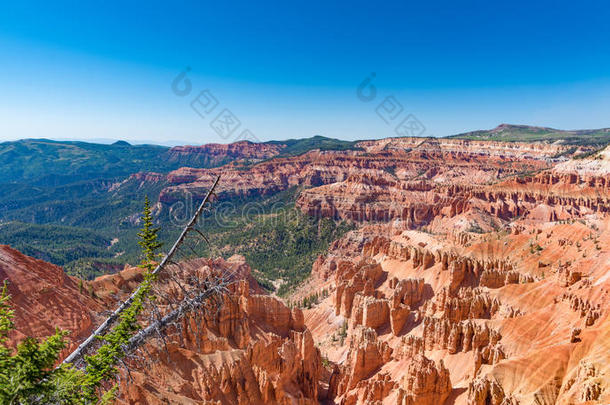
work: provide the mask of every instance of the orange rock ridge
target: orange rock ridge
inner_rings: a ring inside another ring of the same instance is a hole
[[[291,297],[292,301],[324,288],[331,294],[309,310],[290,309],[278,299],[260,292],[243,258],[200,260],[192,265],[198,268],[229,268],[242,278],[224,298],[218,314],[206,316],[202,334],[173,335],[166,350],[152,344],[148,349],[155,359],[149,368],[133,373],[133,382],[122,387],[122,403],[317,404],[441,404],[452,405],[601,404],[610,402],[610,172],[605,151],[597,158],[575,162],[561,155],[569,148],[559,145],[510,143],[440,139],[392,138],[358,143],[361,150],[334,152],[313,151],[293,158],[277,158],[246,167],[231,165],[214,169],[183,168],[169,174],[159,202],[165,207],[187,192],[201,196],[217,173],[223,172],[220,196],[269,194],[295,186],[303,187],[296,204],[306,214],[356,221],[357,228],[331,244],[329,250],[315,261],[310,279]],[[65,325],[81,334],[89,328],[103,303],[113,302],[137,285],[138,271],[128,270],[91,282],[99,299],[83,296],[73,311],[85,311],[91,321]],[[13,268],[39,267],[53,275],[54,284],[74,290],[75,280],[62,276],[61,270],[4,249],[9,266],[0,268],[20,283],[34,283]],[[40,312],[41,318],[57,319],[59,314]],[[43,333],[44,328],[31,326],[27,333]]]

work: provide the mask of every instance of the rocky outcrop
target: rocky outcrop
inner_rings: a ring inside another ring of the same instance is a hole
[[[301,309],[290,309],[276,298],[250,292],[249,268],[245,269],[237,257],[228,262],[221,261],[208,261],[208,266],[227,266],[247,271],[246,278],[238,281],[230,287],[230,292],[222,297],[222,301],[217,311],[206,312],[203,319],[185,318],[180,329],[169,335],[165,342],[166,348],[151,343],[147,345],[150,352],[157,352],[161,361],[148,370],[136,369],[143,382],[138,390],[128,389],[124,391],[124,402],[133,403],[140,401],[149,402],[175,401],[180,398],[179,402],[194,401],[247,404],[314,404],[318,402],[319,388],[323,366],[320,352],[315,346],[311,333],[304,326]],[[149,386],[158,387],[153,390],[144,388]]]
[[[485,378],[477,378],[468,386],[468,400],[469,405],[518,405],[518,402],[512,398],[506,396],[506,395],[500,384],[494,380],[490,380]]]
[[[343,261],[337,268],[337,280],[345,280],[337,284],[334,301],[336,314],[344,316],[348,318],[352,315],[354,300],[357,294],[363,297],[372,296],[374,290],[373,286],[382,275],[382,270],[378,263],[362,261],[355,265],[347,261]],[[362,310],[362,305],[356,307]],[[358,302],[362,303],[362,297]]]
[[[425,350],[446,350],[451,354],[473,350],[481,353],[484,362],[491,364],[497,363],[505,357],[504,353],[499,343],[501,336],[498,332],[490,328],[485,324],[481,324],[471,321],[466,321],[455,323],[449,321],[445,319],[425,317],[423,321],[423,338]]]
[[[6,282],[8,287],[8,292],[11,297],[10,303],[15,310],[14,319],[15,329],[9,338],[13,344],[28,336],[37,337],[45,337],[53,334],[57,328],[71,332],[69,339],[71,349],[84,336],[88,335],[95,326],[99,319],[97,315],[104,307],[100,301],[96,299],[93,291],[88,283],[66,275],[61,268],[46,262],[29,257],[6,245],[0,245],[0,284]]]
[[[353,331],[347,359],[335,378],[330,381],[334,384],[329,390],[335,395],[342,395],[351,390],[357,387],[359,383],[368,377],[386,363],[390,361],[392,354],[392,350],[387,343],[378,341],[376,332],[372,329],[361,326],[357,326]]]
[[[298,203],[303,211],[310,215],[354,220],[361,222],[401,220],[410,228],[427,225],[436,217],[453,217],[463,214],[476,207],[502,220],[509,220],[516,217],[527,215],[543,221],[556,221],[573,217],[580,217],[593,212],[610,213],[610,197],[608,197],[608,182],[600,177],[583,179],[577,176],[575,180],[571,175],[555,176],[544,174],[532,177],[518,178],[491,186],[471,184],[453,184],[445,187],[434,183],[387,180],[385,174],[380,174],[375,178],[370,176],[366,177],[350,176],[342,182],[307,190],[299,198]],[[535,188],[541,186],[544,190],[539,191]]]
[[[444,365],[442,360],[437,364],[420,353],[420,354],[412,358],[399,386],[397,405],[428,405],[443,404],[449,395],[452,389],[449,372]]]
[[[207,144],[199,146],[176,146],[169,149],[165,154],[165,159],[170,162],[179,162],[182,166],[201,167],[213,167],[230,161],[243,159],[254,160],[258,160],[267,159],[278,155],[285,146],[281,144],[255,143],[246,140],[228,144]]]
[[[598,318],[600,318],[602,314],[602,307],[601,303],[594,303],[573,293],[565,293],[558,297],[557,301],[567,302],[571,310],[579,314],[580,318],[584,318],[586,326],[592,326]]]
[[[499,311],[500,307],[500,301],[496,298],[492,299],[488,293],[479,288],[462,288],[456,293],[452,293],[451,287],[445,287],[439,291],[434,300],[428,301],[424,307],[422,312],[429,316],[440,315],[444,318],[452,322],[458,322],[469,319],[489,319]]]

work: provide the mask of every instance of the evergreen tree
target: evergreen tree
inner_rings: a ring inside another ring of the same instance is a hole
[[[160,229],[153,226],[153,219],[148,198],[146,195],[142,217],[143,227],[137,235],[142,239],[138,242],[142,248],[143,256],[142,263],[138,266],[144,269],[144,278],[132,302],[131,306],[121,313],[117,326],[110,332],[101,338],[105,343],[94,355],[85,357],[87,362],[86,373],[86,383],[83,389],[84,396],[93,400],[96,396],[103,381],[115,378],[118,371],[116,365],[125,355],[123,348],[140,328],[138,317],[144,307],[145,302],[150,298],[152,283],[155,278],[153,272],[158,255],[157,251],[161,248],[162,244],[158,241],[158,233]],[[116,387],[115,385],[111,390],[106,393],[105,398],[111,399]]]
[[[5,281],[0,297],[0,404],[10,404],[33,403],[33,397],[40,403],[46,403],[49,398],[53,397],[57,386],[61,385],[61,378],[65,375],[62,369],[55,370],[54,365],[57,361],[60,353],[66,346],[65,336],[69,333],[57,329],[55,334],[39,342],[33,338],[27,338],[17,345],[16,351],[8,345],[8,335],[14,328],[13,318],[14,312],[9,303],[10,298]],[[73,396],[66,398],[64,403],[76,403]]]
[[[100,338],[103,343],[96,353],[84,358],[87,364],[84,372],[67,363],[55,368],[61,352],[67,345],[65,338],[69,332],[57,329],[54,335],[40,341],[33,338],[25,338],[14,351],[8,344],[8,335],[14,328],[13,320],[14,312],[9,303],[9,298],[6,282],[0,296],[0,404],[73,404],[78,405],[105,404],[111,401],[117,388],[115,384],[108,390],[104,390],[105,382],[113,380],[118,372],[116,365],[126,355],[123,349],[130,339],[140,328],[138,317],[144,307],[145,301],[150,298],[151,284],[154,280],[153,270],[159,249],[161,245],[156,238],[160,228],[154,228],[148,198],[146,198],[142,219],[143,227],[139,234],[144,258],[139,266],[145,269],[144,280],[135,296],[131,306],[121,313],[117,325],[108,333]]]
[[[144,268],[151,272],[154,270],[154,265],[157,258],[157,251],[163,246],[158,240],[158,233],[160,229],[153,226],[153,218],[150,207],[148,196],[145,196],[144,208],[142,217],[143,227],[137,235],[142,239],[138,243],[142,248],[144,256],[143,261],[140,267]]]

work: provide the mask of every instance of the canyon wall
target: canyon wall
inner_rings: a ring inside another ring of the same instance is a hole
[[[238,275],[216,311],[184,318],[181,328],[170,331],[167,343],[147,343],[147,360],[140,364],[135,360],[129,382],[121,385],[120,403],[363,404],[443,404],[452,405],[601,404],[610,402],[610,180],[610,159],[606,150],[587,159],[570,160],[571,149],[562,145],[409,138],[392,138],[359,142],[355,151],[311,151],[296,157],[273,158],[280,149],[251,150],[245,143],[238,152],[264,161],[254,164],[236,163],[213,169],[182,168],[167,175],[139,174],[136,181],[164,183],[158,206],[159,211],[188,195],[201,199],[218,173],[223,175],[217,191],[220,199],[269,195],[294,187],[299,190],[296,205],[304,214],[354,222],[355,227],[316,259],[309,279],[284,302],[260,290],[243,258],[201,259],[192,263],[193,269],[224,269]],[[18,334],[47,335],[60,318],[78,339],[98,321],[100,314],[134,289],[142,275],[132,267],[81,286],[58,268],[26,257],[6,247],[0,251],[0,275],[9,279],[18,309]],[[307,309],[293,305],[324,290]],[[218,157],[235,152],[228,147],[219,149]]]

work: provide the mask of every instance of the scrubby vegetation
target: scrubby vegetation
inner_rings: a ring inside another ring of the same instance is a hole
[[[473,221],[470,225],[470,226],[467,230],[467,232],[482,234],[485,233],[485,232],[479,224],[475,221]]]
[[[220,207],[221,213],[223,206],[231,208],[220,215],[214,214],[205,218],[210,245],[201,252],[205,255],[220,255],[226,257],[236,254],[242,254],[255,271],[255,276],[268,290],[273,287],[268,280],[284,280],[276,293],[284,296],[310,274],[312,265],[318,255],[327,250],[328,245],[354,227],[346,222],[337,222],[327,218],[315,218],[304,215],[293,205],[297,190],[292,189],[267,198],[253,198],[248,201],[242,200],[234,200]]]
[[[597,159],[601,158],[600,152],[604,149],[605,149],[605,146],[598,148],[591,151],[590,151],[573,156],[573,159],[581,160],[582,159],[590,158]]]
[[[344,321],[338,333],[340,344],[342,347],[343,345],[345,340],[347,336],[348,325],[348,321]]]
[[[298,300],[294,302],[289,302],[288,306],[292,308],[296,306],[297,307],[303,309],[310,309],[317,304],[322,300],[328,297],[329,293],[327,289],[324,289],[320,292],[316,292],[305,297],[305,298]]]

